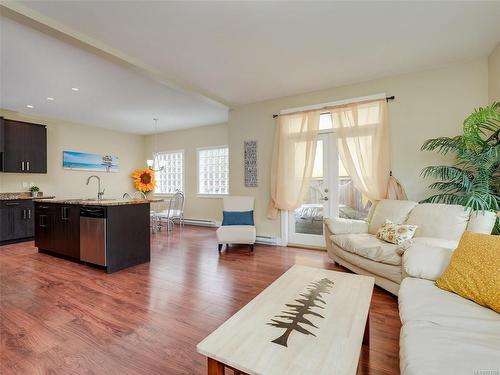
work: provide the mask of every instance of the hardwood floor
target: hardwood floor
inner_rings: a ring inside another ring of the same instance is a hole
[[[219,256],[215,242],[215,234],[213,229],[186,226],[181,233],[177,227],[172,236],[164,232],[152,235],[152,262],[109,275],[95,269],[38,253],[32,242],[0,246],[1,323],[0,372],[6,374],[206,374],[208,360],[196,352],[196,344],[242,307],[295,263],[331,269],[344,270],[334,267],[324,252],[301,249],[256,245],[253,255],[248,253],[247,247],[235,247]],[[398,354],[400,324],[395,297],[376,287],[371,305],[370,348],[363,346],[359,374],[399,374]]]

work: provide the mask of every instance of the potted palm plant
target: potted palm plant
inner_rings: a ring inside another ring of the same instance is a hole
[[[463,134],[452,137],[441,137],[428,140],[422,145],[421,150],[436,151],[444,155],[451,153],[455,154],[455,163],[451,165],[428,166],[422,170],[421,174],[424,178],[429,177],[437,179],[428,187],[438,192],[423,200],[422,202],[458,204],[477,211],[490,211],[499,212],[500,206],[500,102],[496,102],[486,107],[477,109],[463,121]],[[494,230],[496,234],[500,233],[500,226],[497,218]]]

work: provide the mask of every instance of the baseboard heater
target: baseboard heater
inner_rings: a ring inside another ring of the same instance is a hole
[[[259,234],[256,238],[256,242],[262,244],[264,244],[276,246],[278,242],[277,238],[269,236],[259,236]]]
[[[189,219],[187,218],[183,220],[186,225],[204,226],[209,227],[215,227],[217,226],[217,222],[213,220],[195,219]]]

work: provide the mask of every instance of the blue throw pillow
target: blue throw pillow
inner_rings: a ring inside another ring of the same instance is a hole
[[[254,226],[253,210],[251,211],[223,211],[223,217],[222,226],[239,225],[249,225]]]

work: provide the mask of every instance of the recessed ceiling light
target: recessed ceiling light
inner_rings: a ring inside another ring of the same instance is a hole
[[[72,87],[71,90],[76,92],[79,91],[79,88],[75,87]]]
[[[47,97],[47,101],[53,101],[56,100],[52,97]]]
[[[28,108],[33,109],[34,107],[35,106],[29,104],[25,106]]]

